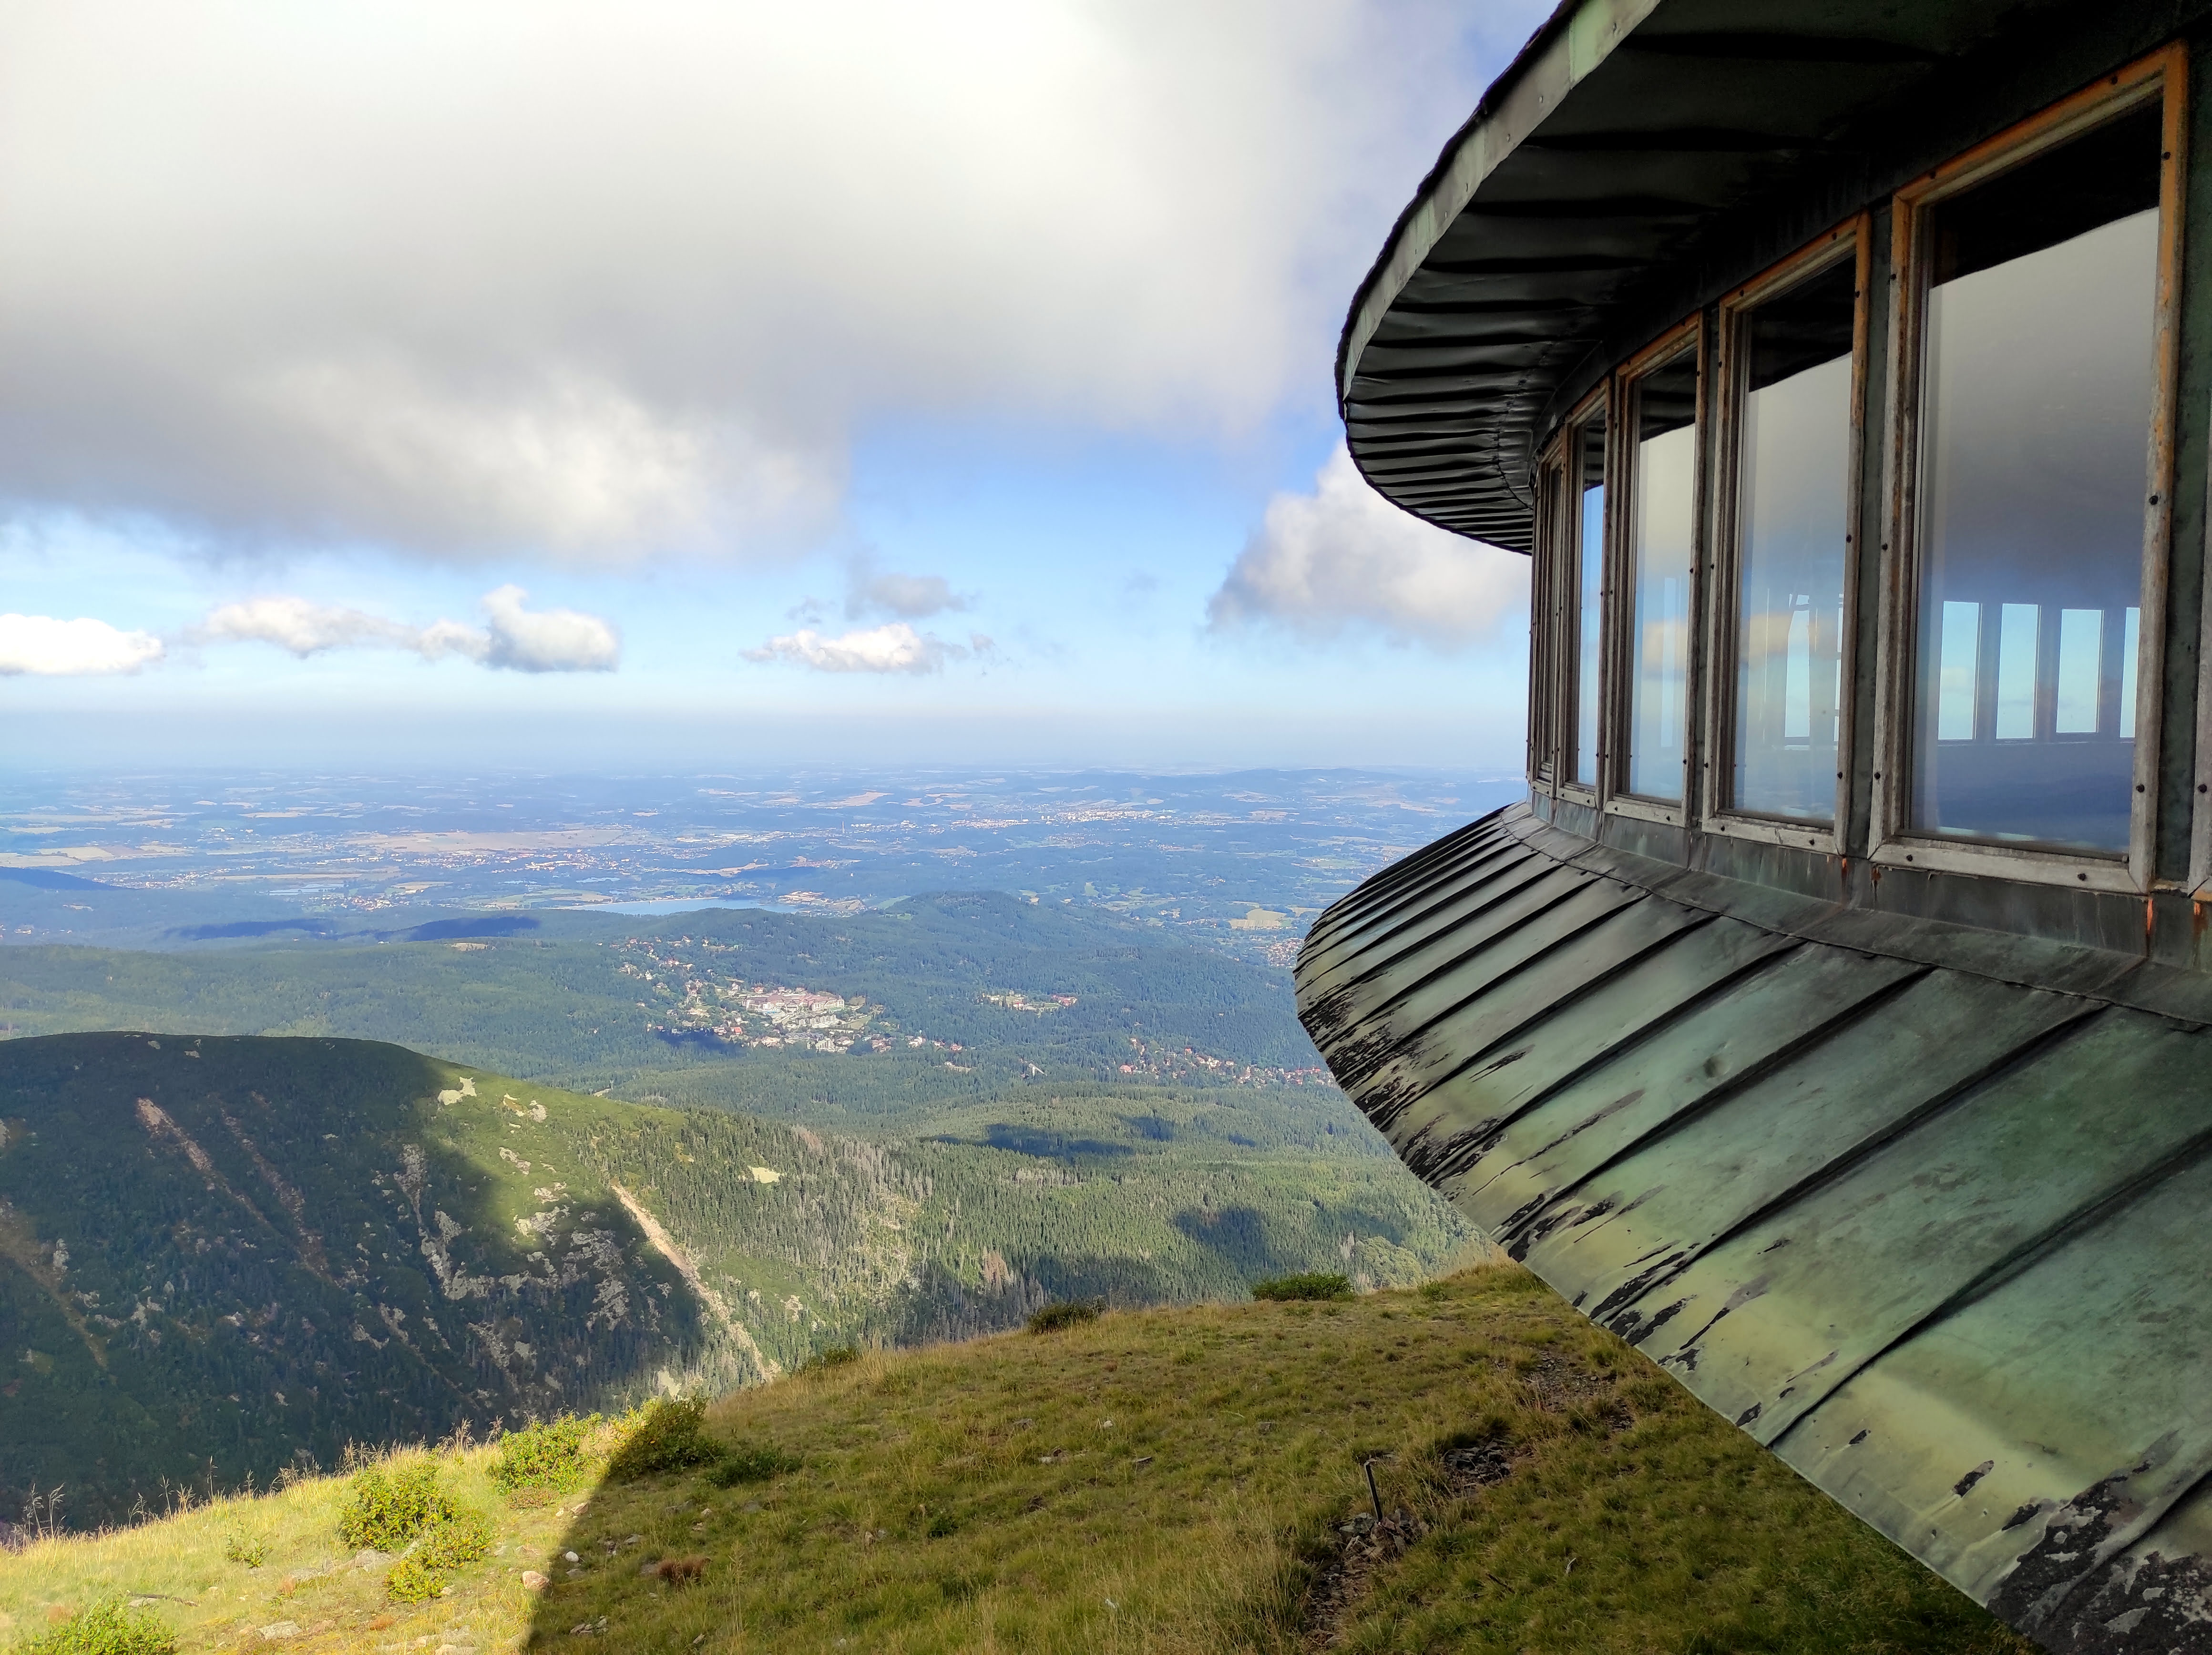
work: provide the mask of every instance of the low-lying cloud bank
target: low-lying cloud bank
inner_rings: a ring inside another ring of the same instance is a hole
[[[742,652],[745,659],[758,663],[781,661],[825,672],[920,675],[938,671],[951,661],[989,656],[994,651],[993,640],[981,634],[971,634],[965,646],[915,629],[902,621],[866,629],[854,629],[837,637],[827,637],[811,628],[771,638],[757,648]]]
[[[296,596],[266,596],[222,605],[179,635],[177,642],[195,647],[258,642],[278,647],[302,659],[342,649],[386,649],[415,653],[431,662],[454,656],[490,669],[538,673],[615,670],[621,661],[618,630],[601,617],[571,609],[527,609],[524,588],[507,584],[479,600],[485,621],[480,627],[444,618],[420,627],[349,607],[320,604]],[[89,676],[131,673],[165,658],[167,645],[153,633],[122,630],[98,619],[0,614],[0,676]]]
[[[1255,625],[1272,625],[1313,640],[1368,628],[1397,642],[1415,642],[1449,651],[1486,638],[1509,615],[1526,612],[1529,565],[1527,558],[1440,530],[1397,508],[1366,483],[1341,443],[1319,471],[1312,494],[1274,495],[1257,530],[1208,603],[1209,627],[1224,633]]]
[[[185,641],[198,645],[260,641],[285,650],[301,658],[343,648],[383,648],[412,652],[432,662],[455,655],[489,668],[531,672],[613,671],[620,664],[620,638],[613,625],[599,617],[568,609],[528,610],[525,589],[507,584],[480,600],[486,622],[479,627],[444,618],[421,627],[351,608],[317,604],[295,596],[264,597],[221,606],[185,634]]]
[[[82,617],[65,620],[50,616],[0,613],[0,676],[95,676],[134,672],[163,658],[166,646],[157,636],[143,631],[124,631],[100,620]]]

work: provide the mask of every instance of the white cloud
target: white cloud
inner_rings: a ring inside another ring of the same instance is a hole
[[[614,627],[600,618],[568,609],[530,612],[522,608],[526,594],[520,586],[507,585],[493,591],[481,601],[488,619],[488,646],[480,658],[489,666],[532,672],[611,671],[619,664],[620,642]]]
[[[258,641],[269,643],[302,658],[340,648],[386,647],[434,652],[425,647],[426,631],[355,609],[317,604],[299,597],[270,595],[219,606],[185,634],[184,641],[193,644]]]
[[[1218,632],[1252,623],[1271,623],[1311,638],[1330,638],[1351,627],[1370,627],[1393,639],[1450,649],[1483,638],[1509,614],[1526,611],[1529,560],[1434,527],[1392,506],[1361,477],[1341,443],[1317,475],[1313,494],[1274,495],[1256,531],[1208,603],[1209,624]]]
[[[0,314],[0,497],[19,509],[157,517],[226,547],[386,544],[447,559],[526,554],[611,564],[672,550],[744,560],[817,537],[840,512],[853,430],[948,416],[1205,438],[1258,427],[1288,397],[1319,397],[1341,307],[1405,195],[1545,1],[1500,0],[1474,19],[1443,1],[975,0],[926,7],[877,0],[817,8],[680,0],[512,0],[272,9],[249,0],[30,0],[0,10],[0,246],[38,251],[10,261]]]
[[[781,660],[829,672],[926,674],[941,670],[948,662],[972,657],[989,657],[995,648],[988,637],[975,633],[965,646],[916,630],[904,621],[896,621],[865,630],[856,629],[831,639],[809,628],[769,639],[760,647],[743,652],[745,659],[757,662]]]
[[[123,630],[91,617],[64,620],[47,616],[0,613],[0,676],[83,676],[131,673],[161,658],[165,648],[161,640],[148,632]]]
[[[969,609],[973,600],[952,591],[947,579],[939,574],[920,575],[875,571],[865,565],[857,565],[854,570],[846,604],[847,615],[854,619],[872,615],[886,615],[905,620],[923,619],[943,612]]]
[[[525,609],[526,591],[509,584],[488,593],[480,602],[487,623],[480,628],[444,618],[422,627],[356,609],[321,604],[295,596],[263,597],[220,606],[184,634],[184,642],[198,645],[258,641],[268,643],[303,658],[340,648],[387,648],[418,653],[429,661],[456,654],[488,667],[532,672],[612,670],[620,664],[620,637],[609,621],[569,609],[534,611]]]

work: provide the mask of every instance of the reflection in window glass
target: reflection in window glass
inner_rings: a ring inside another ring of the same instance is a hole
[[[1605,420],[1601,414],[1583,427],[1577,446],[1580,451],[1578,520],[1577,743],[1574,775],[1577,781],[1595,787],[1597,778],[1602,632]]]
[[[2139,609],[2130,607],[2124,612],[2118,717],[2120,737],[2131,742],[2135,737],[2137,686],[2137,665],[2139,652]]]
[[[1964,741],[1974,738],[1980,631],[1980,605],[1948,601],[1942,607],[1939,680],[1940,690],[1938,738],[1944,741]]]
[[[1686,351],[1640,379],[1637,385],[1636,444],[1630,555],[1633,623],[1630,641],[1631,697],[1627,788],[1633,794],[1670,801],[1682,798],[1686,755],[1689,597],[1695,513],[1697,357]]]
[[[1739,569],[1733,806],[1745,811],[1818,821],[1831,821],[1836,796],[1856,268],[1849,258],[1757,306],[1741,324],[1745,369],[1736,493]]]
[[[1994,737],[2003,742],[2033,738],[2037,667],[2037,632],[2040,612],[2034,605],[2005,603],[2000,606]]]
[[[2122,853],[2128,845],[2132,795],[2135,674],[2150,414],[2160,132],[2155,107],[2127,117],[1934,209],[1927,225],[1930,282],[1925,321],[1919,512],[1921,644],[1911,823],[1916,831]]]
[[[2070,608],[2061,610],[2056,678],[2056,735],[2093,734],[2096,731],[2100,679],[2102,615],[2099,610]]]

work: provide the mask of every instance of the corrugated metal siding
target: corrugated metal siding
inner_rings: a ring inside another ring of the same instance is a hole
[[[2212,1041],[2207,1024],[2083,991],[2078,957],[2047,986],[2015,951],[1996,973],[1944,963],[1976,952],[1926,922],[1858,913],[1827,927],[1869,946],[1826,940],[1750,886],[1734,913],[1725,881],[1669,882],[1684,871],[1601,852],[1513,808],[1476,822],[1377,876],[1321,917],[1297,967],[1301,1015],[1340,1082],[1418,1173],[1575,1306],[1636,1343],[1706,1402],[1913,1554],[2057,1649],[2212,1649]]]

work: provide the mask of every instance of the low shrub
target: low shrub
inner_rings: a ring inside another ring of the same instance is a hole
[[[385,1552],[398,1552],[419,1534],[427,1524],[447,1516],[453,1508],[451,1500],[436,1488],[437,1467],[431,1460],[419,1459],[406,1463],[380,1462],[365,1466],[350,1479],[339,1516],[339,1537],[351,1549],[368,1548]]]
[[[857,1346],[848,1344],[828,1348],[813,1355],[797,1370],[802,1373],[823,1372],[851,1364],[858,1360],[860,1353]]]
[[[769,1445],[740,1444],[724,1450],[720,1459],[708,1472],[708,1480],[721,1488],[768,1481],[799,1467],[801,1461]]]
[[[602,1422],[599,1416],[562,1416],[505,1435],[500,1440],[498,1457],[490,1474],[493,1482],[511,1496],[548,1495],[564,1492],[583,1482],[586,1473],[585,1446],[592,1431]]]
[[[178,1646],[174,1635],[149,1611],[128,1607],[119,1597],[99,1599],[76,1611],[59,1624],[15,1646],[15,1655],[174,1655]]]
[[[1049,1332],[1093,1321],[1100,1313],[1098,1306],[1094,1303],[1079,1300],[1052,1303],[1041,1308],[1027,1318],[1026,1327],[1033,1334]]]
[[[223,1555],[227,1560],[251,1568],[260,1568],[265,1559],[265,1544],[258,1537],[250,1537],[240,1531],[234,1531],[226,1537]]]
[[[657,1473],[713,1464],[723,1458],[724,1450],[703,1433],[705,1403],[701,1397],[670,1399],[656,1398],[645,1406],[609,1460],[606,1475],[609,1482],[630,1482]]]
[[[440,1519],[426,1525],[410,1557],[431,1572],[444,1573],[478,1560],[489,1552],[492,1538],[492,1525],[483,1513],[467,1507],[453,1507]]]
[[[480,1559],[490,1549],[492,1526],[482,1513],[469,1508],[448,1505],[443,1512],[423,1526],[411,1550],[395,1562],[385,1577],[387,1592],[397,1603],[419,1604],[443,1594],[449,1575],[457,1568]]]
[[[407,1604],[419,1604],[441,1595],[446,1583],[442,1575],[430,1569],[416,1557],[410,1555],[401,1559],[388,1571],[386,1579],[386,1591],[394,1601]]]
[[[1347,1276],[1333,1273],[1308,1273],[1284,1276],[1255,1283],[1250,1290],[1255,1300],[1282,1301],[1348,1300],[1356,1296]]]

